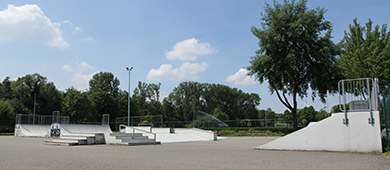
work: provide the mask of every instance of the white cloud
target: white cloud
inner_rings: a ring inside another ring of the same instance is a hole
[[[0,11],[0,41],[24,41],[37,42],[45,44],[51,46],[60,48],[64,48],[68,46],[68,43],[64,41],[62,35],[61,37],[62,32],[59,27],[60,27],[60,23],[52,23],[49,18],[45,16],[41,9],[37,5],[33,5],[15,6],[10,4],[6,10]]]
[[[82,30],[79,26],[76,26],[75,30],[72,32],[78,32]]]
[[[62,68],[64,71],[74,71],[73,67],[72,67],[68,65],[63,65]]]
[[[88,75],[80,73],[75,73],[73,78],[72,79],[72,80],[74,83],[87,85],[89,81],[92,77],[93,75],[97,73],[97,72],[93,73]]]
[[[212,48],[210,44],[208,43],[198,43],[198,40],[194,38],[190,39],[188,39],[181,41],[174,45],[171,51],[166,51],[166,55],[167,59],[172,60],[181,60],[186,61],[184,60],[196,61],[198,56],[200,56],[208,54],[217,52],[218,50]]]
[[[97,69],[89,65],[85,62],[80,62],[82,63],[76,63],[78,66],[78,71],[80,72],[84,72],[86,70],[93,69]]]
[[[93,70],[97,68],[91,66],[85,62],[77,63],[79,62],[74,62],[74,64],[77,69],[76,71],[80,73],[82,73],[87,70]],[[62,68],[64,71],[71,71],[71,72],[75,71],[74,67],[73,67],[69,65],[63,65]]]
[[[91,41],[93,38],[89,36],[88,37],[83,39],[85,41]]]
[[[171,64],[164,64],[159,67],[161,68],[155,69],[151,69],[148,74],[147,77],[148,80],[179,80],[186,79],[197,80],[198,78],[197,73],[206,71],[206,69],[208,66],[208,64],[204,62],[200,63],[196,63],[184,62],[179,68],[175,69],[174,70]]]
[[[68,20],[64,20],[63,23],[66,24],[73,25],[73,23]]]
[[[89,70],[93,70],[97,68],[91,66],[85,62],[77,63],[79,62],[71,62],[73,63],[72,65],[74,66],[67,65],[63,65],[62,68],[64,71],[75,72],[73,75],[73,77],[71,79],[72,83],[76,84],[80,86],[85,86],[83,87],[79,87],[76,89],[83,90],[87,88],[88,88],[88,84],[93,75],[97,73],[98,72],[95,72],[91,74],[85,74],[83,73]]]
[[[249,71],[243,68],[241,69],[233,75],[229,75],[226,79],[227,82],[234,82],[235,85],[249,85],[256,84],[257,82],[254,77],[252,77],[247,75],[248,72]]]

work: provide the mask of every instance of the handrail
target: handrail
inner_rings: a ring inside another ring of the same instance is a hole
[[[339,109],[344,112],[345,116],[343,123],[347,125],[347,127],[349,123],[348,118],[348,112],[365,111],[370,111],[370,117],[368,120],[369,124],[374,125],[375,122],[373,116],[373,111],[379,111],[380,109],[378,94],[379,94],[379,86],[378,79],[366,78],[359,78],[357,79],[351,79],[341,80],[338,82],[339,104]],[[348,110],[346,106],[348,102],[350,105]]]
[[[133,134],[132,132],[133,136],[132,135],[133,139],[135,136],[135,130],[136,130],[146,133],[154,135],[154,145],[156,145],[156,133],[153,133],[151,132],[152,130],[150,132],[140,129],[128,126],[121,124],[119,125],[119,129],[120,131],[121,127],[126,127],[124,128],[129,127],[133,129]]]

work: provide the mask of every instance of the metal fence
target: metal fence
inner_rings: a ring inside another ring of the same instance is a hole
[[[383,141],[386,145],[386,147],[390,147],[390,143],[389,139],[390,137],[388,131],[389,133],[390,117],[390,86],[389,84],[388,88],[383,96],[383,102],[382,104],[383,108],[381,122],[381,126],[383,130],[382,130],[385,134],[385,138],[384,138],[386,141],[383,140],[382,143]]]
[[[60,116],[56,114],[52,116],[53,115],[34,115],[22,114],[18,114],[16,115],[15,124],[26,124],[45,125],[50,125],[53,123],[57,123],[68,124],[69,122],[69,116]]]
[[[339,97],[339,104],[340,110],[344,111],[345,117],[343,123],[348,126],[349,122],[348,116],[348,112],[352,112],[367,111],[371,113],[370,115],[369,122],[371,125],[375,124],[373,117],[372,111],[380,111],[379,98],[379,88],[378,79],[364,78],[360,78],[358,79],[351,79],[343,80],[339,81],[338,85]],[[349,105],[349,108],[346,106]]]

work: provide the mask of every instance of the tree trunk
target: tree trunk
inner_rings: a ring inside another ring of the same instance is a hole
[[[294,90],[293,95],[293,108],[292,112],[293,120],[293,127],[294,131],[298,130],[297,114],[297,103],[296,96],[297,94]]]

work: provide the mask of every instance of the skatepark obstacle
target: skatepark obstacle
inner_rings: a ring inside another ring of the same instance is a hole
[[[373,80],[370,78],[365,78],[363,79],[359,79],[343,80],[339,82],[339,105],[344,113],[333,113],[332,116],[318,122],[311,122],[307,127],[281,138],[258,147],[256,149],[285,150],[306,150],[329,151],[365,152],[382,152],[380,123],[378,90],[379,88],[377,79]],[[347,104],[349,104],[349,109],[347,108]]]

